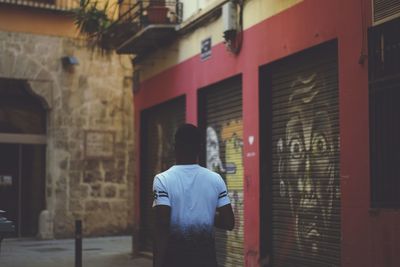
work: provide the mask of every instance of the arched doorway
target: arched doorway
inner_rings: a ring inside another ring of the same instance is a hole
[[[6,211],[6,216],[15,222],[17,236],[36,236],[38,229],[38,221],[40,212],[45,208],[45,154],[47,113],[42,101],[39,97],[33,94],[29,88],[27,82],[21,80],[7,79],[0,79],[0,209]]]

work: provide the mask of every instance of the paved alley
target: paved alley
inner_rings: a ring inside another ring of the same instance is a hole
[[[32,239],[4,239],[1,245],[0,258],[0,267],[73,267],[75,263],[74,258],[74,239],[54,240],[45,240],[41,241]],[[138,258],[132,259],[131,252],[131,237],[127,236],[121,237],[113,237],[91,238],[83,239],[83,267],[148,267],[152,266],[152,260],[145,258]]]

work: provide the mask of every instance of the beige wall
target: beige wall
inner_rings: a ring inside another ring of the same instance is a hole
[[[26,8],[15,6],[2,6],[0,9],[0,31],[18,32],[31,33],[47,35],[60,36],[77,37],[77,31],[73,23],[73,19],[70,14],[64,13],[56,13],[46,10],[42,10],[30,8]]]
[[[75,26],[72,12],[60,11],[15,5],[8,4],[10,5],[2,5],[0,9],[0,30],[3,31],[18,32],[39,34],[46,35],[70,37],[78,37],[79,35],[77,28]],[[118,12],[118,5],[116,4],[117,0],[110,0],[109,7],[109,16],[117,20]],[[78,6],[79,0],[59,0],[55,2],[62,7],[67,6],[71,9]],[[98,0],[98,7],[102,8],[107,0]]]

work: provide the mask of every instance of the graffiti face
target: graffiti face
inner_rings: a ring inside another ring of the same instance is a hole
[[[228,190],[231,203],[235,217],[235,227],[233,231],[229,232],[222,230],[216,230],[216,242],[218,261],[221,266],[232,264],[236,266],[242,265],[242,255],[238,254],[235,250],[230,249],[231,244],[243,244],[243,164],[242,151],[243,143],[242,138],[243,134],[242,125],[242,121],[238,119],[233,119],[222,123],[213,127],[207,127],[207,168],[217,172],[222,176],[226,183]],[[219,135],[215,129],[216,128],[220,129]]]
[[[297,245],[303,255],[312,256],[320,255],[323,249],[321,243],[326,237],[326,229],[330,227],[330,223],[335,195],[335,181],[336,165],[335,161],[336,139],[328,103],[321,96],[315,74],[307,79],[298,79],[293,85],[293,93],[289,96],[288,115],[284,136],[277,141],[277,149],[279,160],[278,170],[280,177],[280,196],[288,199],[292,215],[294,219]]]
[[[222,164],[222,162],[220,158],[219,141],[218,136],[215,130],[211,127],[207,127],[207,142],[206,146],[207,152],[207,168],[214,171],[224,172],[225,170]]]

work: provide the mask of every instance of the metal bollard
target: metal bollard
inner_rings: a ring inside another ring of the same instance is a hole
[[[82,221],[80,220],[76,220],[75,223],[75,267],[82,267]]]

